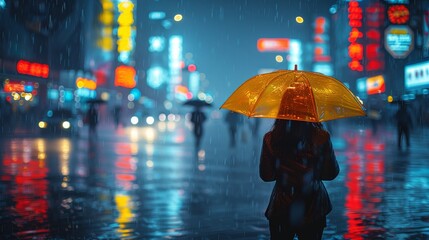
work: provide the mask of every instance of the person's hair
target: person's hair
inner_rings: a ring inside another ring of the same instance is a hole
[[[280,119],[276,119],[271,129],[272,133],[271,140],[271,144],[274,154],[279,157],[284,157],[294,155],[298,149],[297,148],[299,142],[303,141],[311,144],[313,135],[317,129],[323,129],[322,123],[317,123],[301,121],[287,120]]]

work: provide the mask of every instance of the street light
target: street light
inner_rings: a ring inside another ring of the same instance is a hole
[[[174,17],[174,21],[178,22],[181,21],[182,21],[183,17],[181,14],[176,14]]]

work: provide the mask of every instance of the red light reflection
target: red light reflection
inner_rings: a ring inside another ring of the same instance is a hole
[[[18,229],[18,235],[24,235],[29,232],[33,234],[36,232],[40,238],[48,237],[49,229],[43,227],[48,220],[48,214],[47,216],[48,206],[47,196],[48,190],[48,182],[46,178],[48,171],[43,160],[27,159],[27,152],[22,154],[26,154],[26,156],[15,156],[5,155],[3,159],[4,178],[15,182],[10,192],[15,205],[12,211],[15,211],[18,216],[14,220]],[[29,228],[34,225],[33,222],[37,222],[38,229]]]
[[[348,135],[344,137],[349,142],[349,147],[347,159],[348,168],[347,172],[345,185],[348,190],[345,201],[345,215],[347,218],[347,230],[349,231],[342,236],[346,239],[365,239],[373,233],[379,234],[385,231],[384,229],[375,227],[371,224],[371,227],[367,227],[365,223],[375,221],[380,211],[377,206],[382,200],[381,196],[384,191],[383,185],[384,181],[384,155],[380,153],[384,150],[385,144],[380,142],[378,139],[373,139],[369,137],[367,132],[365,139],[361,136],[352,136]]]

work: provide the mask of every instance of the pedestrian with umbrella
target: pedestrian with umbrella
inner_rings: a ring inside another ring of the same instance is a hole
[[[241,85],[226,101],[221,107],[230,110],[241,113],[249,117],[259,117],[276,119],[271,130],[264,135],[260,159],[259,170],[261,179],[268,182],[276,181],[265,215],[268,219],[271,239],[294,239],[295,235],[300,239],[322,239],[323,231],[326,226],[326,217],[332,209],[328,193],[322,181],[335,179],[339,173],[339,167],[332,145],[329,132],[324,129],[321,122],[340,118],[366,115],[363,107],[359,100],[338,80],[318,73],[298,71],[295,66],[295,70],[280,70],[272,73],[262,74],[251,78]]]
[[[99,123],[99,117],[98,113],[97,106],[101,104],[105,104],[107,102],[101,99],[91,99],[86,101],[89,105],[89,109],[87,112],[86,117],[89,127],[89,136],[92,137],[97,135],[97,131],[96,131],[98,123]]]
[[[195,146],[197,150],[200,148],[201,142],[204,132],[204,127],[203,129],[204,124],[207,119],[205,113],[201,111],[202,106],[203,107],[210,107],[211,105],[210,103],[197,99],[193,99],[185,102],[184,105],[189,106],[193,106],[195,110],[191,112],[191,118],[190,120],[193,126],[193,133],[195,140]]]

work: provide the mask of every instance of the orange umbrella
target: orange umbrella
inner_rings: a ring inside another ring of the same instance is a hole
[[[249,79],[236,89],[220,108],[227,109],[251,117],[271,118],[315,122],[320,122],[337,119],[366,115],[365,110],[361,102],[346,86],[336,79],[316,72],[298,71],[295,65],[295,70],[281,70],[270,73],[257,75]]]

